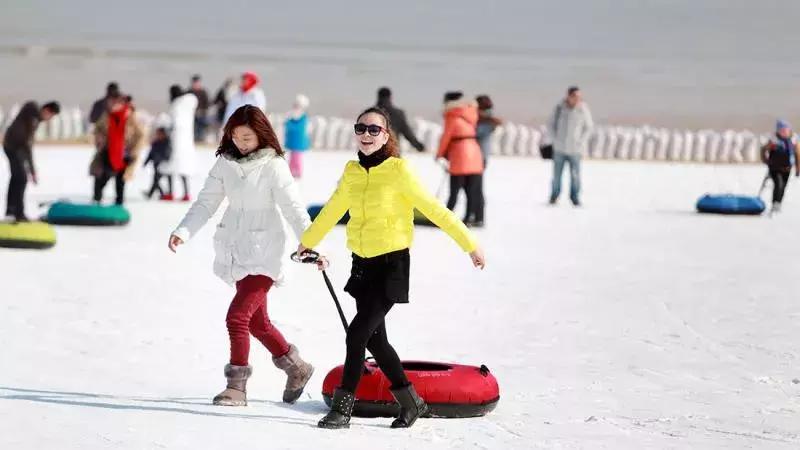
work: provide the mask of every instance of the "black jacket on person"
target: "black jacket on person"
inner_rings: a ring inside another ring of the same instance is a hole
[[[202,89],[196,90],[190,89],[189,92],[193,93],[197,97],[198,101],[198,105],[196,109],[196,116],[201,117],[205,117],[209,108],[210,104],[208,92],[204,89],[200,88]]]
[[[150,151],[147,158],[144,163],[145,167],[148,163],[152,162],[155,168],[162,163],[170,159],[172,150],[171,145],[171,140],[167,138],[160,140],[155,140],[152,142]]]
[[[392,130],[398,138],[401,136],[405,137],[414,148],[418,151],[424,151],[424,145],[418,141],[409,125],[404,111],[393,106],[390,102],[385,101],[381,102],[378,102],[376,106],[386,111],[389,115]]]
[[[95,124],[99,120],[102,115],[106,111],[108,103],[108,97],[102,97],[94,102],[91,109],[89,116],[89,123]]]
[[[7,129],[4,136],[3,146],[7,152],[14,151],[22,161],[26,163],[31,174],[35,174],[35,169],[32,157],[32,147],[35,133],[40,120],[40,108],[36,102],[30,101],[23,105],[19,112],[11,124]]]

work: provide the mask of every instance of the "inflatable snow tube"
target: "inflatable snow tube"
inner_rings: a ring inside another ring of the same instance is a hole
[[[479,367],[455,364],[418,361],[402,361],[407,376],[419,394],[431,407],[428,417],[461,418],[482,416],[492,411],[499,401],[499,389],[497,381],[486,366]],[[391,384],[374,361],[370,359],[365,363],[365,369],[355,394],[356,398],[353,414],[362,417],[396,417],[399,412],[399,407],[389,390]],[[331,406],[333,390],[341,383],[343,366],[338,366],[328,373],[323,383],[323,397],[326,404]]]
[[[44,219],[47,223],[62,225],[112,226],[125,225],[130,221],[130,214],[127,209],[119,205],[112,205],[106,206],[94,204],[83,204],[64,202],[56,202],[51,205]]]
[[[9,248],[32,249],[47,249],[53,247],[56,242],[56,235],[52,226],[43,222],[2,222],[0,225],[0,247]]]
[[[764,202],[758,197],[730,195],[714,195],[706,194],[698,200],[696,207],[698,212],[733,215],[759,215],[765,210],[766,206]]]
[[[414,212],[414,224],[421,226],[436,226],[419,211],[415,209]],[[312,221],[315,219],[322,209],[324,205],[312,205],[307,208],[307,211]],[[343,217],[339,220],[338,224],[345,225],[349,222],[349,213],[345,213]]]

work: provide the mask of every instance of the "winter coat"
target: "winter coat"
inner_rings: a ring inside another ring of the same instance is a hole
[[[165,138],[167,139],[153,141],[147,158],[143,164],[145,166],[152,161],[154,167],[158,167],[162,163],[169,160],[171,153],[171,144],[169,138]]]
[[[800,152],[798,139],[796,135],[792,135],[788,140],[773,135],[768,142],[762,148],[762,160],[772,170],[788,172],[794,164],[800,171]]]
[[[310,137],[308,131],[308,119],[307,114],[303,113],[300,117],[294,118],[290,117],[286,120],[284,125],[285,129],[285,140],[284,145],[287,150],[294,151],[306,151],[310,146]]]
[[[125,145],[124,156],[126,163],[126,167],[124,170],[124,177],[126,181],[131,179],[135,170],[144,140],[144,131],[139,123],[135,112],[131,110],[125,125]],[[107,145],[109,112],[104,112],[95,124],[94,137],[96,152],[89,168],[89,174],[96,177],[100,176],[107,170],[108,152]]]
[[[201,88],[197,91],[190,89],[188,92],[194,94],[198,101],[198,105],[195,113],[197,117],[206,117],[210,104],[208,92],[205,89]]]
[[[174,99],[171,103],[169,113],[171,120],[171,128],[170,137],[172,152],[169,160],[162,169],[165,174],[189,176],[193,173],[195,156],[194,125],[195,113],[198,103],[197,97],[190,92]]]
[[[478,140],[484,163],[484,168],[487,166],[488,158],[491,153],[492,147],[492,143],[491,136],[499,125],[500,124],[500,120],[493,116],[491,109],[479,111],[479,119],[476,128],[476,136]]]
[[[272,149],[264,148],[238,159],[225,155],[218,158],[196,200],[173,233],[185,242],[194,236],[215,213],[224,199],[228,198],[228,206],[216,230],[213,240],[216,257],[213,265],[214,273],[227,283],[232,284],[250,275],[263,275],[269,277],[279,284],[283,281],[283,269],[286,258],[286,232],[282,217],[286,220],[298,238],[311,222],[305,206],[301,200],[286,161]]]
[[[552,142],[554,152],[570,155],[579,156],[585,153],[588,140],[594,128],[594,124],[590,110],[587,104],[584,102],[579,103],[575,108],[570,108],[564,100],[556,106],[552,115],[548,121],[548,129]]]
[[[108,103],[109,97],[106,96],[99,99],[94,102],[91,108],[89,116],[89,123],[95,124],[100,118],[108,109]]]
[[[480,148],[476,136],[476,127],[478,120],[477,104],[473,102],[456,102],[446,104],[444,116],[444,129],[440,142],[437,157],[449,159],[449,173],[455,176],[481,174],[483,170],[483,160]]]
[[[25,164],[29,173],[36,174],[32,156],[32,147],[36,130],[40,121],[40,108],[36,102],[31,101],[24,104],[12,122],[6,130],[3,141],[3,147],[8,151],[14,151],[17,155]]]
[[[477,243],[464,224],[435,198],[426,191],[404,159],[390,157],[368,171],[356,161],[348,162],[336,190],[311,225],[302,236],[301,241],[306,248],[316,247],[344,214],[349,210],[350,218],[346,228],[348,249],[362,258],[370,258],[410,247],[413,240],[413,229],[414,208],[419,209],[427,218],[453,238],[464,251],[469,252],[475,250]]]
[[[235,111],[242,106],[249,104],[257,107],[260,109],[266,114],[266,99],[263,90],[257,87],[254,87],[246,92],[239,90],[229,98],[226,107],[224,121],[226,122]]]
[[[418,151],[424,151],[424,145],[417,139],[408,123],[405,112],[401,109],[395,107],[389,102],[383,101],[385,102],[379,102],[376,106],[387,112],[389,116],[391,128],[396,137],[405,137],[414,148]]]

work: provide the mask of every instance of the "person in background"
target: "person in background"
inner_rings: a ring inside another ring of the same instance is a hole
[[[249,104],[257,107],[266,114],[266,99],[263,90],[258,86],[260,81],[258,76],[253,72],[248,71],[242,74],[238,91],[231,96],[226,106],[225,121],[240,107]]]
[[[233,84],[233,80],[230,78],[226,78],[222,85],[217,92],[214,100],[214,104],[216,107],[216,119],[218,125],[221,129],[224,125],[225,118],[229,95],[229,92]]]
[[[111,98],[109,110],[102,115],[95,125],[95,139],[96,153],[90,165],[89,173],[95,178],[93,199],[97,203],[101,202],[104,187],[111,178],[115,178],[116,197],[115,204],[122,205],[124,201],[124,193],[125,183],[131,180],[135,169],[143,139],[143,132],[130,105],[122,94]]]
[[[580,186],[581,182],[580,163],[589,138],[594,128],[594,124],[589,107],[582,99],[582,93],[576,85],[568,88],[566,98],[558,103],[548,121],[548,131],[553,141],[553,161],[554,167],[551,192],[549,202],[552,206],[557,202],[561,188],[561,180],[564,166],[567,162],[570,167],[570,199],[574,206],[580,206]]]
[[[392,101],[392,91],[387,87],[381,87],[377,93],[377,100],[376,107],[380,108],[386,111],[389,115],[393,133],[399,138],[403,137],[418,151],[422,153],[425,149],[424,145],[417,139],[408,123],[406,115],[402,109],[395,107]]]
[[[298,94],[285,122],[285,147],[290,152],[289,165],[292,174],[295,179],[301,178],[303,170],[303,153],[309,149],[310,145],[310,139],[308,125],[307,109],[309,105],[309,98],[302,94]]]
[[[153,180],[152,185],[149,191],[145,192],[145,197],[150,200],[157,190],[160,197],[164,197],[165,193],[160,184],[161,173],[160,169],[160,165],[164,162],[169,160],[171,153],[171,145],[168,130],[164,127],[158,127],[155,132],[148,157],[144,162],[143,167],[152,162],[153,166]]]
[[[107,84],[105,96],[95,101],[92,106],[89,117],[89,123],[94,124],[99,120],[103,113],[108,111],[111,99],[118,97],[121,95],[119,86],[117,82],[112,81]]]
[[[188,178],[194,171],[195,148],[194,135],[195,111],[199,102],[192,92],[184,92],[179,85],[172,85],[169,92],[171,102],[169,112],[172,127],[170,137],[172,151],[169,160],[165,166],[164,173],[168,174],[168,192],[160,199],[170,201],[176,198],[174,194],[173,185],[174,176],[179,176],[183,184],[184,194],[182,201],[191,201]]]
[[[484,205],[482,187],[483,159],[476,135],[476,128],[478,120],[478,111],[476,102],[463,101],[463,93],[455,91],[445,93],[444,100],[444,130],[442,134],[436,158],[443,158],[449,161],[450,191],[447,208],[453,210],[457,202],[460,190],[465,190],[467,199],[466,211],[463,222],[469,226],[482,227],[484,218]]]
[[[191,84],[190,91],[197,98],[198,104],[195,112],[194,131],[194,138],[195,142],[202,142],[205,138],[208,125],[208,112],[210,104],[207,90],[203,87],[201,77],[198,73],[191,77]]]
[[[761,149],[762,160],[769,168],[769,177],[773,182],[772,207],[770,213],[772,215],[780,212],[786,188],[793,166],[795,170],[795,176],[800,178],[800,144],[797,137],[793,132],[788,122],[778,119],[776,126],[776,133]]]
[[[5,132],[3,143],[4,151],[9,161],[10,175],[7,199],[6,218],[20,222],[28,221],[24,208],[24,195],[29,176],[34,185],[39,182],[32,155],[32,151],[35,132],[40,122],[49,120],[60,112],[60,106],[57,102],[51,101],[40,107],[36,102],[30,101],[24,104]]]
[[[502,121],[494,116],[493,111],[494,104],[488,95],[478,95],[476,99],[478,106],[478,123],[476,129],[476,134],[483,158],[484,172],[488,164],[488,158],[491,152],[491,136],[498,126],[502,124]]]

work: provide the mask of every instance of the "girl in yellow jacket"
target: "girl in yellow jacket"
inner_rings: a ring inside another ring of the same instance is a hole
[[[405,161],[398,157],[398,146],[392,133],[387,113],[377,108],[370,108],[360,115],[354,127],[359,150],[358,161],[348,162],[335,192],[312,224],[302,235],[298,255],[316,246],[348,210],[350,215],[347,231],[347,244],[353,259],[351,275],[344,289],[356,299],[357,313],[348,327],[346,342],[347,349],[342,384],[334,392],[331,410],[318,424],[323,428],[348,428],[355,399],[354,393],[360,378],[366,349],[370,350],[383,372],[392,383],[391,391],[401,408],[399,416],[392,424],[392,428],[409,427],[429,409],[406,378],[399,358],[387,338],[384,318],[394,303],[408,303],[410,248],[413,235],[413,213],[416,208],[454,239],[463,250],[468,253],[475,267],[484,268],[484,257],[475,239],[460,220],[424,189]],[[324,268],[328,262],[321,258],[319,268]]]

